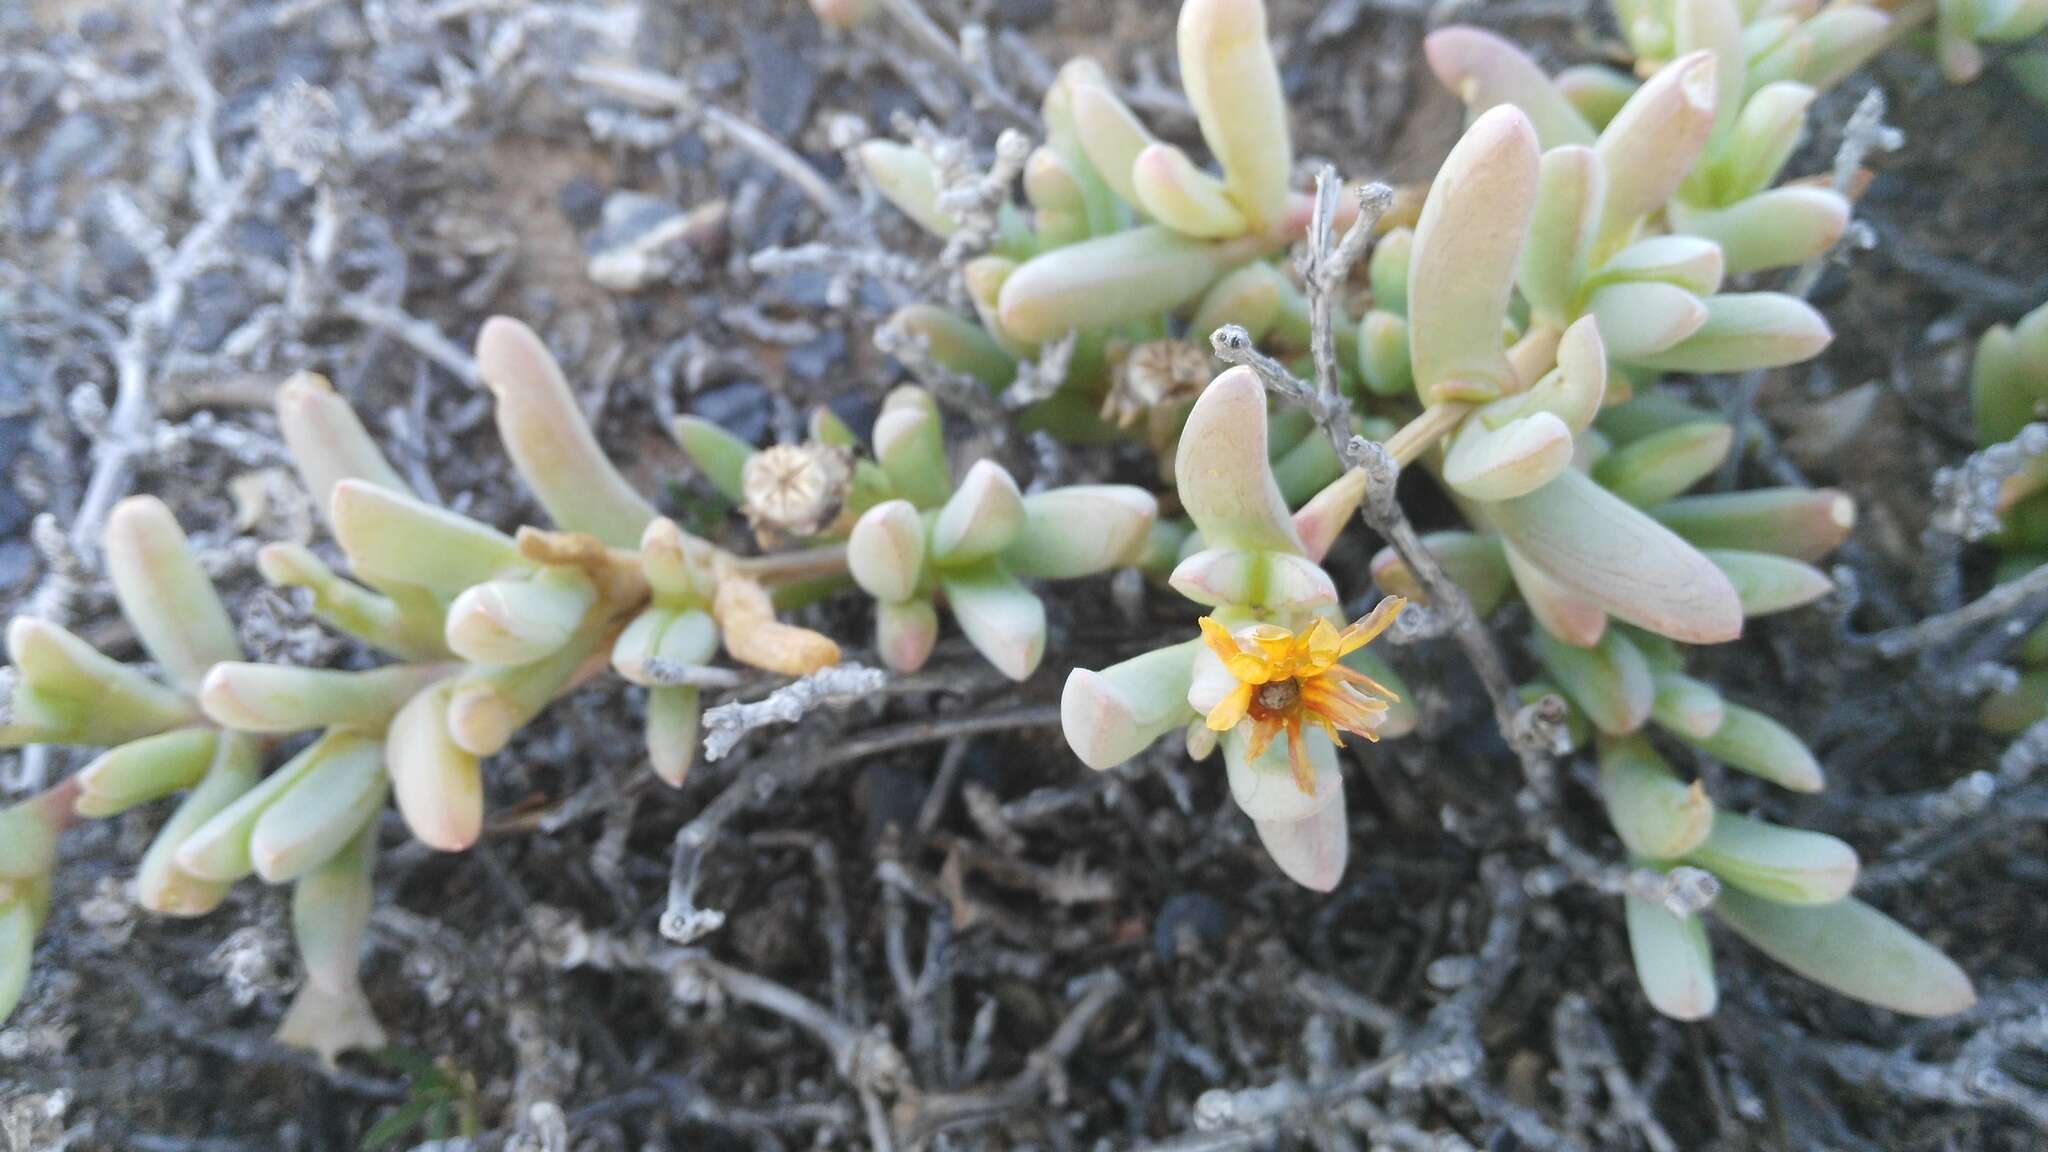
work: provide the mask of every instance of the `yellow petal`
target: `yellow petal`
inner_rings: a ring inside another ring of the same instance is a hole
[[[1227,731],[1235,727],[1245,716],[1252,700],[1255,687],[1247,683],[1241,683],[1208,713],[1205,723],[1210,730],[1220,732]]]
[[[1242,682],[1256,684],[1266,683],[1275,677],[1266,657],[1258,653],[1245,651],[1226,627],[1212,618],[1204,616],[1198,621],[1205,643],[1221,661],[1232,676]]]
[[[1318,617],[1306,633],[1302,647],[1305,666],[1302,671],[1309,675],[1320,673],[1334,663],[1342,653],[1343,636],[1325,620]]]
[[[1336,665],[1326,671],[1322,676],[1346,684],[1353,684],[1364,688],[1371,693],[1389,702],[1399,702],[1400,696],[1370,676],[1342,665]]]
[[[1347,655],[1370,642],[1384,632],[1393,622],[1408,602],[1403,598],[1398,596],[1387,596],[1369,614],[1347,628],[1343,635],[1340,653]]]
[[[1295,783],[1304,794],[1314,795],[1316,785],[1314,770],[1307,757],[1299,718],[1291,716],[1287,723],[1287,741],[1290,765]]]
[[[1298,644],[1295,634],[1284,628],[1269,624],[1260,624],[1252,627],[1248,632],[1248,638],[1260,648],[1267,661],[1277,663],[1291,661],[1295,656]]]
[[[1227,663],[1234,657],[1241,655],[1242,651],[1229,629],[1211,617],[1206,616],[1199,618],[1198,623],[1204,642],[1219,658]]]
[[[1274,737],[1281,730],[1281,720],[1271,716],[1265,716],[1256,720],[1248,741],[1247,756],[1248,760],[1257,760],[1264,752]]]

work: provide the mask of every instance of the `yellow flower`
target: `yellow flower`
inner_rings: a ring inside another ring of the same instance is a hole
[[[1407,601],[1391,595],[1341,633],[1322,618],[1300,634],[1271,624],[1257,624],[1246,632],[1242,643],[1226,626],[1207,616],[1199,621],[1204,640],[1238,684],[1205,717],[1209,730],[1227,732],[1249,717],[1253,724],[1247,752],[1255,760],[1279,733],[1285,732],[1294,779],[1304,793],[1314,793],[1314,776],[1301,739],[1305,722],[1320,724],[1333,743],[1341,748],[1340,730],[1373,739],[1383,713],[1399,697],[1377,681],[1338,662],[1377,637],[1395,620]]]

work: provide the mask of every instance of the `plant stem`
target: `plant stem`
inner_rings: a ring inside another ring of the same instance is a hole
[[[847,552],[844,543],[821,547],[754,557],[735,558],[732,564],[734,571],[766,586],[793,584],[813,580],[848,575]]]
[[[1454,401],[1441,401],[1427,407],[1421,413],[1399,429],[1384,442],[1384,447],[1397,466],[1404,467],[1412,463],[1450,431],[1471,411],[1473,404]]]

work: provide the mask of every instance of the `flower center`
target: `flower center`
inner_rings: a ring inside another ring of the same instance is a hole
[[[1301,691],[1297,680],[1290,678],[1260,685],[1255,694],[1254,703],[1259,710],[1266,713],[1287,713],[1297,706],[1301,698]]]

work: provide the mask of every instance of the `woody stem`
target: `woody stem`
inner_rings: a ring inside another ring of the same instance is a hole
[[[845,575],[849,572],[845,544],[835,544],[829,546],[754,557],[737,557],[732,562],[733,571],[766,586],[772,586]]]
[[[1405,467],[1413,462],[1458,424],[1474,405],[1453,401],[1441,401],[1430,405],[1386,440],[1383,445],[1398,465]]]

